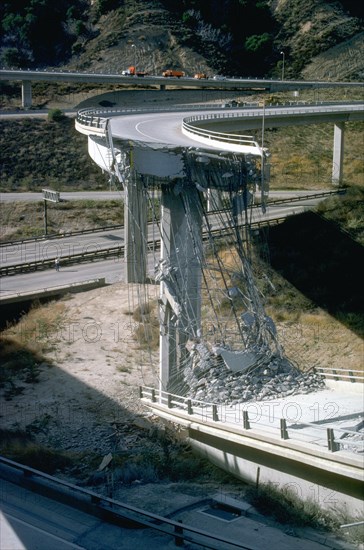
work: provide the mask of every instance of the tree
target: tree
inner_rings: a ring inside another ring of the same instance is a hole
[[[268,46],[271,43],[272,39],[271,35],[268,33],[264,33],[260,35],[252,35],[248,37],[245,42],[245,49],[250,52],[256,53],[266,51]]]
[[[50,109],[48,113],[48,121],[56,122],[60,122],[64,120],[65,118],[65,116],[61,109],[53,108],[55,109]]]

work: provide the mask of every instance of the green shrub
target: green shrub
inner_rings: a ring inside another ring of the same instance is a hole
[[[54,122],[60,122],[64,120],[66,118],[61,109],[53,108],[55,109],[50,109],[48,113],[48,120]]]
[[[307,526],[334,529],[339,526],[334,517],[322,510],[319,505],[311,500],[304,501],[299,498],[295,491],[288,488],[279,489],[271,482],[266,484],[262,484],[259,488],[251,487],[247,490],[246,496],[250,503],[261,513],[272,517],[278,522],[302,527]]]

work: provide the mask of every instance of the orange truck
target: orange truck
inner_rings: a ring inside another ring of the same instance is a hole
[[[137,71],[135,66],[131,66],[126,70],[122,71],[122,75],[125,76],[134,76],[143,77],[149,74],[143,71]]]
[[[185,72],[181,71],[169,69],[167,70],[166,70],[162,73],[163,77],[175,77],[180,78],[185,76]]]
[[[206,79],[209,77],[204,73],[196,73],[194,76],[195,79]]]

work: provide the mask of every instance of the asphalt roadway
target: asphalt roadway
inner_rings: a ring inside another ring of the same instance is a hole
[[[64,550],[72,549],[101,550],[164,550],[176,548],[174,537],[168,536],[149,528],[129,528],[112,524],[70,506],[45,497],[2,479],[0,483],[1,490],[0,495],[1,508],[0,517],[0,549],[5,550]],[[236,516],[222,513],[220,517],[210,503],[186,496],[185,506],[179,510],[175,510],[171,519],[233,541],[242,549],[255,550],[324,550],[330,548],[351,550],[355,547],[336,538],[308,529],[282,528],[266,520],[245,503],[241,503],[246,515]],[[235,547],[230,544],[215,543],[218,550],[229,550]],[[186,543],[182,546],[187,549],[207,548],[200,545]]]
[[[124,192],[121,190],[105,190],[103,191],[80,191],[68,192],[60,191],[60,198],[63,200],[93,200],[97,201],[102,200],[118,200],[124,196]],[[6,193],[2,192],[0,195],[0,203],[17,202],[34,202],[43,200],[43,192],[12,192]],[[320,194],[326,190],[319,189],[317,190],[287,191],[274,191],[270,190],[269,195],[270,201],[279,198],[297,198],[311,194],[314,195],[315,193]],[[325,191],[331,191],[331,188]]]

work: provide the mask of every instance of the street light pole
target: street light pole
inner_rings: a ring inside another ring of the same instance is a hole
[[[131,46],[134,50],[134,64],[135,76],[136,74],[136,48],[135,44],[132,44]]]
[[[265,100],[263,100],[263,107],[262,126],[262,130],[261,149],[262,153],[261,158],[261,197],[262,211],[264,215],[266,211],[265,189],[265,184],[264,173],[265,169],[264,160],[264,143],[265,121]]]
[[[281,79],[283,82],[284,78],[285,74],[284,75],[285,71],[285,53],[286,52],[282,51],[279,53],[283,56],[282,65],[282,72]]]

